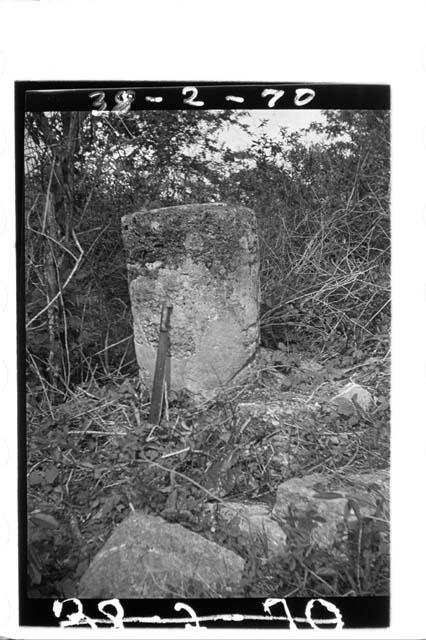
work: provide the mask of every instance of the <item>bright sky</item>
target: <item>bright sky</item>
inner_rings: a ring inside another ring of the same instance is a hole
[[[291,131],[298,130],[308,126],[315,121],[320,121],[323,119],[320,110],[304,110],[300,109],[280,110],[263,109],[261,110],[251,110],[246,120],[255,136],[263,120],[267,120],[267,124],[263,131],[271,136],[277,135],[281,127],[287,127]],[[228,126],[223,135],[226,142],[233,150],[241,150],[247,147],[250,143],[252,138],[237,126]]]

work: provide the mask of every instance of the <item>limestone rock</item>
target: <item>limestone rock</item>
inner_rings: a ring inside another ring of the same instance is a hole
[[[259,341],[259,261],[255,213],[245,207],[216,203],[178,206],[133,213],[122,218],[122,232],[127,255],[129,286],[134,324],[135,349],[142,381],[149,387],[152,383],[155,364],[161,306],[166,299],[174,305],[171,320],[171,389],[176,390],[185,389],[196,395],[211,397],[241,371],[254,355]]]
[[[209,523],[215,530],[224,531],[230,534],[237,535],[259,557],[269,557],[285,553],[286,549],[287,536],[279,524],[272,517],[271,510],[267,505],[259,503],[230,502],[220,503],[216,505],[209,505]]]
[[[105,545],[94,558],[81,580],[78,597],[83,598],[178,598],[189,597],[188,593],[194,597],[224,597],[240,581],[244,565],[243,559],[232,551],[228,550],[177,524],[170,524],[160,517],[148,515],[142,512],[136,512],[119,524]]]
[[[314,474],[300,478],[294,478],[281,483],[278,488],[273,514],[282,520],[284,530],[291,522],[299,528],[311,542],[316,543],[320,548],[329,549],[340,540],[347,525],[363,519],[372,518],[381,523],[386,531],[389,514],[389,471],[379,470],[370,473],[348,474],[343,479],[333,476]]]
[[[353,383],[349,383],[338,393],[333,400],[337,400],[342,398],[352,402],[354,399],[364,411],[368,411],[371,407],[373,403],[373,399],[369,391],[362,386],[358,384]]]

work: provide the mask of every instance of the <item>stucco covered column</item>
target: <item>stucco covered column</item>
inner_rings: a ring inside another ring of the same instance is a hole
[[[259,342],[259,266],[258,241],[255,215],[251,210],[241,206],[214,203],[177,206],[133,213],[122,218],[122,229],[127,258],[130,296],[134,323],[134,337],[136,354],[142,380],[147,386],[151,386],[155,364],[161,306],[163,302],[170,301],[173,305],[171,320],[171,388],[175,390],[183,389],[210,398],[244,368],[254,354]]]

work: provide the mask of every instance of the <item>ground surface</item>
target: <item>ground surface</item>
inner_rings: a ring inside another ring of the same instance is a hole
[[[115,378],[99,384],[94,382],[79,385],[65,402],[50,402],[35,388],[28,396],[27,419],[27,461],[29,540],[29,595],[33,597],[68,597],[75,594],[78,581],[94,555],[106,541],[117,523],[134,510],[144,510],[181,524],[214,540],[216,534],[207,528],[201,516],[205,503],[217,499],[273,502],[278,485],[284,480],[313,473],[356,472],[387,468],[389,464],[389,355],[379,345],[369,352],[353,349],[332,357],[322,354],[285,350],[282,361],[269,362],[264,357],[253,370],[249,381],[224,391],[216,401],[196,408],[183,396],[172,399],[161,424],[155,428],[148,424],[149,399],[146,391],[139,388],[137,378]],[[388,558],[380,557],[381,568],[372,579],[360,580],[360,565],[333,566],[333,558],[317,555],[301,558],[301,549],[295,543],[292,557],[284,566],[279,563],[261,565],[230,535],[227,540],[222,537],[217,542],[239,552],[246,561],[245,581],[240,595],[273,594],[278,589],[286,595],[330,595],[330,570],[334,571],[333,584],[339,579],[339,593],[350,595],[371,595],[387,592]],[[244,411],[244,403],[284,401],[288,410],[285,423],[290,439],[283,458],[277,458],[270,440],[284,424],[250,418]],[[374,407],[369,413],[337,411],[329,401],[350,380],[361,384],[373,394]]]

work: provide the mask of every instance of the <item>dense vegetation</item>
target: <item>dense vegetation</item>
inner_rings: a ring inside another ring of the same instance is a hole
[[[154,487],[169,477],[159,468],[150,468],[141,483],[131,471],[138,439],[144,429],[148,390],[138,388],[125,261],[120,229],[120,216],[139,209],[209,201],[237,202],[251,207],[257,213],[261,246],[262,344],[284,351],[290,367],[302,352],[328,364],[324,379],[300,375],[292,384],[305,386],[306,394],[339,378],[340,371],[360,367],[377,394],[376,431],[366,430],[372,440],[365,453],[342,447],[342,465],[363,455],[367,466],[374,463],[370,452],[386,464],[382,438],[388,419],[387,387],[390,315],[389,112],[328,111],[306,131],[292,132],[284,128],[277,137],[261,129],[247,149],[237,152],[227,147],[219,132],[230,123],[246,127],[243,112],[196,111],[151,111],[96,117],[88,113],[27,114],[25,125],[25,286],[26,290],[29,507],[33,512],[32,581],[35,593],[72,592],[73,581],[87,565],[87,555],[81,554],[82,539],[89,555],[112,524],[122,518],[130,502],[159,509]],[[206,426],[186,406],[174,407],[179,425],[172,436],[158,432],[160,450],[188,443],[185,429],[199,421],[192,449],[224,447],[215,428],[229,411],[229,399],[220,399]],[[298,449],[298,474],[321,466],[321,447]],[[193,456],[178,471],[197,479],[204,463]],[[105,440],[105,431],[118,421],[127,425],[124,439]],[[327,426],[342,432],[342,418],[323,410]],[[373,593],[342,573],[348,592]],[[149,489],[149,496],[130,497],[125,491],[136,483]],[[275,481],[263,472],[254,489],[273,487]],[[256,459],[248,470],[254,477],[265,464]],[[304,417],[304,426],[313,437],[319,428]],[[84,523],[97,511],[85,535]],[[144,459],[156,460],[153,446]],[[55,538],[54,556],[48,543]],[[314,582],[312,592],[325,587]],[[200,495],[190,496],[195,506]]]

